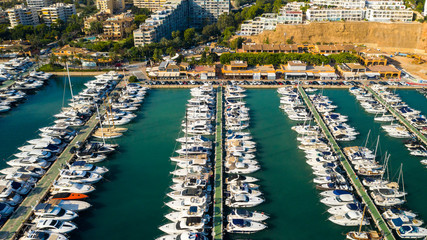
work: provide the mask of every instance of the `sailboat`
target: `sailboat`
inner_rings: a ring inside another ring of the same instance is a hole
[[[112,127],[106,128],[102,126],[101,119],[99,122],[100,126],[93,134],[92,136],[97,138],[108,139],[117,138],[123,136],[123,133],[121,132],[124,132],[128,129],[124,128],[118,128],[118,129],[114,127],[114,123]],[[107,115],[107,119],[109,119],[108,117],[108,113],[106,113]],[[98,112],[98,116],[99,116],[99,112]],[[97,112],[98,110],[98,108],[97,107]],[[117,130],[119,131],[116,131]]]
[[[361,231],[363,223],[366,210],[366,205],[364,208],[363,214],[359,228],[358,232],[354,231],[349,232],[346,234],[346,238],[352,240],[379,240],[383,238],[375,231],[371,231],[367,232],[365,231]]]

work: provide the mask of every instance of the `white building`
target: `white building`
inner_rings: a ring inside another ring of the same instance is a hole
[[[397,0],[367,0],[366,3],[366,7],[372,9],[391,9],[395,10],[400,9],[406,9],[406,6],[405,6],[403,1]]]
[[[39,24],[39,20],[38,18],[37,11],[33,8],[28,7],[22,4],[23,5],[18,5],[14,6],[14,8],[7,9],[6,11],[8,14],[9,20],[12,28],[20,24],[25,25],[30,25],[34,26]]]
[[[230,12],[230,0],[189,0],[190,26],[197,28],[202,28],[203,26],[217,22],[218,17],[222,14]]]
[[[163,10],[159,10],[151,15],[144,23],[140,25],[138,29],[133,32],[134,38],[134,46],[143,46],[158,41],[164,37],[169,38],[172,32],[178,30],[183,31],[188,28],[188,1],[184,0],[179,2],[169,2],[165,4]]]
[[[364,10],[362,9],[346,9],[330,8],[327,8],[323,9],[308,9],[306,13],[306,19],[313,22],[318,21],[362,21],[364,18]]]
[[[51,6],[52,2],[51,0],[27,0],[27,6],[36,9],[38,11],[45,7]]]
[[[57,19],[60,19],[65,22],[74,14],[76,14],[76,10],[74,4],[57,3],[47,7],[41,9],[42,17],[42,18],[46,24],[46,25],[51,26],[51,24],[57,21]]]
[[[259,34],[265,30],[275,30],[278,22],[278,19],[277,14],[270,13],[268,14],[264,14],[260,17],[257,17],[252,20],[248,20],[241,24],[241,29],[240,34],[246,36]]]
[[[282,8],[280,11],[279,15],[277,17],[277,22],[281,24],[301,24],[303,21],[303,12],[301,11],[293,10],[293,11]]]
[[[412,22],[413,18],[413,11],[409,10],[392,10],[372,9],[367,9],[366,12],[366,18],[368,21],[383,22],[399,21],[400,22]]]
[[[330,6],[334,6],[340,8],[355,9],[360,8],[364,8],[365,6],[365,0],[311,0],[311,4],[315,5]]]

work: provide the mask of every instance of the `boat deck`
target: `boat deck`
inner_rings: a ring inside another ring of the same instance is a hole
[[[14,84],[15,83],[15,79],[21,74],[18,75],[13,79],[5,81],[1,84],[0,85],[0,89],[7,88],[8,88]],[[20,73],[22,74],[22,77],[28,76],[30,72],[34,70],[36,68],[35,66],[31,66],[31,67],[27,69],[24,73]]]
[[[417,136],[417,138],[423,142],[425,144],[427,144],[427,138],[416,128],[406,119],[397,111],[389,104],[379,95],[368,86],[364,87],[384,106],[385,106],[390,113],[399,120],[402,124],[406,126],[407,130],[408,129]]]
[[[307,105],[315,118],[316,122],[318,123],[328,140],[331,144],[333,149],[337,153],[342,164],[350,179],[352,184],[361,198],[368,208],[371,215],[374,221],[378,228],[383,234],[385,239],[390,240],[396,239],[387,225],[379,211],[367,192],[363,185],[351,166],[347,158],[343,152],[328,128],[314,106],[302,87],[298,85],[298,90]]]
[[[216,124],[215,147],[215,162],[214,199],[214,206],[213,227],[214,229],[213,234],[213,238],[218,240],[223,238],[223,175],[223,115],[222,88],[220,85],[217,89],[217,101]]]
[[[62,166],[69,162],[75,155],[70,153],[70,149],[78,142],[84,142],[90,137],[98,122],[95,113],[86,123],[82,128],[78,135],[72,140],[42,178],[38,182],[36,186],[31,191],[0,230],[0,239],[15,239],[17,235],[32,214],[32,208],[42,201],[46,197],[49,192],[50,186],[53,184],[54,180],[58,178]],[[100,109],[100,113],[101,115],[105,113],[107,100],[106,99]],[[121,81],[116,86],[122,85],[125,81]]]

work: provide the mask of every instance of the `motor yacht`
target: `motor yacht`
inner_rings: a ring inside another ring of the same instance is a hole
[[[70,221],[74,219],[78,216],[75,212],[69,210],[65,210],[59,207],[49,204],[41,203],[43,204],[39,204],[33,209],[34,211],[33,212],[36,217],[36,218],[33,222],[41,220],[49,220],[47,219],[66,221]]]
[[[48,219],[50,220],[39,220],[34,227],[37,230],[46,230],[57,233],[68,233],[78,228],[77,227],[75,224],[74,224],[70,222],[66,222],[58,220],[54,220]]]
[[[260,204],[265,200],[260,197],[255,197],[249,196],[242,194],[236,194],[238,195],[233,195],[228,198],[227,198],[225,202],[228,207],[252,207],[256,206]]]
[[[350,211],[342,215],[333,215],[327,219],[334,223],[343,226],[352,226],[365,225],[369,225],[369,221],[365,220],[367,219],[365,217],[362,221],[363,215],[361,211]]]
[[[268,227],[265,224],[245,219],[231,219],[227,225],[226,230],[231,233],[252,233],[260,231]]]
[[[233,209],[229,215],[227,217],[228,221],[230,221],[233,219],[243,219],[252,221],[261,222],[266,220],[270,217],[264,213],[260,212],[255,212],[257,211],[252,212],[245,209],[236,208],[238,209]]]

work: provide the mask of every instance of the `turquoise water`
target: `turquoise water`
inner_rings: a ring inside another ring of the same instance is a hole
[[[96,185],[97,190],[89,196],[93,207],[79,216],[75,221],[79,229],[71,234],[71,239],[152,239],[163,234],[157,228],[167,222],[163,216],[170,210],[162,204],[168,200],[165,195],[171,182],[169,172],[173,170],[173,166],[169,160],[176,143],[180,129],[179,125],[185,113],[185,104],[190,95],[188,90],[150,90],[135,119],[129,126],[129,131],[116,141],[120,146],[117,152],[102,164],[111,170],[106,176],[106,180]],[[325,213],[326,207],[319,202],[320,198],[312,181],[313,177],[311,169],[305,162],[305,155],[297,147],[296,133],[290,129],[297,123],[290,120],[279,108],[279,98],[275,89],[255,90],[247,90],[246,102],[251,110],[251,131],[256,142],[261,170],[252,175],[262,180],[259,183],[267,201],[255,208],[268,214],[272,217],[267,221],[268,229],[253,235],[231,235],[231,239],[344,239],[343,233],[356,229],[337,226],[328,221],[329,214]],[[425,185],[427,181],[427,170],[419,162],[420,158],[410,156],[401,140],[388,137],[380,128],[380,124],[373,121],[373,115],[367,114],[352,95],[346,90],[324,90],[324,94],[330,97],[338,107],[337,112],[349,115],[350,123],[361,133],[356,140],[346,145],[363,145],[368,132],[372,128],[370,140],[368,146],[375,148],[374,140],[380,135],[380,154],[384,156],[385,150],[392,154],[390,162],[393,177],[403,161],[404,165],[405,190],[409,192],[407,207],[420,214],[421,218],[427,221],[427,207],[425,203],[427,192]],[[63,81],[56,77],[46,86],[8,114],[0,115],[0,128],[1,134],[0,155],[1,159],[7,158],[29,139],[36,137],[38,128],[48,125],[54,120],[52,115],[60,111],[62,103]],[[423,96],[414,91],[398,91],[403,100],[413,107],[427,113],[427,102]],[[91,78],[73,78],[75,92],[80,90],[83,82]],[[6,166],[3,161],[0,167]]]
[[[162,234],[158,227],[167,222],[163,217],[169,209],[163,205],[167,199],[165,195],[171,183],[171,177],[168,173],[174,169],[169,159],[175,147],[175,141],[180,131],[180,124],[185,114],[185,104],[190,95],[188,90],[150,90],[135,119],[129,126],[129,131],[116,141],[120,146],[117,152],[109,158],[107,162],[99,163],[110,169],[110,173],[105,176],[106,180],[96,185],[97,190],[90,195],[90,202],[93,206],[90,210],[81,213],[79,218],[75,221],[80,228],[72,234],[72,239],[90,240],[97,239],[152,239]]]
[[[55,120],[53,116],[54,114],[59,113],[63,103],[64,81],[65,77],[54,77],[49,80],[47,85],[36,92],[28,96],[26,100],[10,111],[4,114],[0,114],[0,160],[0,168],[7,166],[5,162],[11,155],[17,151],[17,147],[24,145],[26,141],[34,138],[38,138],[38,129],[49,125]],[[74,93],[81,91],[85,82],[94,78],[90,77],[73,77],[72,80],[73,89]],[[66,100],[70,99],[70,92],[68,87],[65,93]]]
[[[297,134],[290,128],[297,123],[289,120],[284,112],[279,109],[279,97],[275,89],[268,89],[264,90],[248,90],[246,101],[251,113],[251,125],[250,130],[257,144],[257,157],[262,169],[253,175],[261,180],[259,183],[266,199],[264,203],[255,208],[268,214],[272,217],[267,221],[268,229],[255,234],[247,235],[232,235],[233,239],[294,239],[343,239],[344,228],[337,226],[326,219],[330,216],[324,212],[328,209],[320,201],[318,193],[312,181],[314,176],[310,167],[306,164],[304,152],[298,149]]]
[[[421,94],[415,90],[397,90],[396,92],[402,99],[405,102],[411,107],[412,107],[422,112],[422,114],[427,114],[427,99]]]
[[[389,163],[390,167],[391,177],[397,177],[401,163],[403,163],[403,168],[405,189],[408,193],[405,207],[419,213],[420,218],[427,222],[427,207],[426,203],[427,195],[427,189],[425,185],[427,181],[427,169],[422,166],[420,162],[423,158],[411,156],[404,145],[402,139],[393,138],[386,135],[385,131],[381,130],[381,124],[374,121],[374,115],[366,113],[357,101],[355,97],[350,94],[347,90],[324,90],[324,94],[330,97],[338,107],[336,111],[349,116],[349,124],[357,129],[361,133],[355,141],[345,144],[349,146],[354,145],[363,145],[366,139],[367,133],[371,130],[370,139],[367,146],[375,150],[375,142],[378,136],[380,136],[379,152],[381,157],[387,152],[391,155]],[[426,106],[426,102],[425,97],[416,100],[417,96],[414,91],[403,90],[398,92],[402,99],[412,106],[417,109],[422,110],[419,106]],[[417,101],[413,103],[409,101]]]

